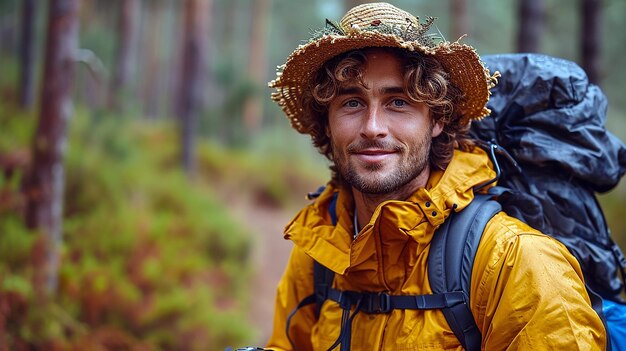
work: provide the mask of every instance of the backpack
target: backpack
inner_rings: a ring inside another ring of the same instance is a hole
[[[324,300],[336,301],[344,311],[340,335],[330,350],[341,344],[341,351],[349,351],[351,322],[357,312],[387,313],[394,309],[441,309],[449,325],[465,350],[480,350],[482,338],[469,307],[469,290],[474,257],[486,224],[497,213],[502,211],[561,241],[580,262],[594,310],[601,316],[607,331],[607,349],[626,350],[626,306],[623,299],[626,277],[626,258],[612,239],[603,214],[594,193],[607,191],[615,186],[626,171],[626,146],[604,128],[607,99],[598,87],[589,83],[583,70],[573,62],[538,54],[508,54],[482,57],[490,71],[500,71],[503,77],[493,90],[488,107],[492,110],[491,116],[472,124],[470,134],[488,151],[497,174],[498,185],[490,189],[488,194],[478,194],[469,206],[462,211],[451,214],[434,235],[428,259],[428,273],[433,295],[402,296],[379,293],[340,291],[332,288],[333,272],[314,261],[314,293],[300,302],[288,318],[287,337],[291,318],[301,306],[316,303],[318,315]],[[334,224],[336,220],[333,200],[329,211]],[[322,192],[320,188],[310,199]]]
[[[510,153],[510,157],[501,157],[502,174],[497,184],[509,190],[497,197],[506,213],[557,239],[567,246],[580,263],[589,287],[604,298],[623,302],[624,284],[626,261],[622,252],[612,239],[603,214],[595,195],[613,189],[626,171],[626,145],[604,128],[608,101],[599,87],[589,83],[585,72],[573,62],[538,54],[487,55],[483,59],[489,68],[502,72],[500,83],[494,88],[488,106],[492,112],[489,117],[472,124],[470,133],[476,140],[491,141]],[[524,172],[519,171],[509,160],[514,160]]]

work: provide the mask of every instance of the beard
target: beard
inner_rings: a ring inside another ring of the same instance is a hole
[[[432,138],[430,131],[423,135],[419,140],[411,145],[414,149],[410,149],[404,145],[383,141],[361,140],[349,145],[344,151],[338,149],[336,145],[332,142],[332,153],[337,170],[347,185],[352,186],[361,193],[377,195],[395,192],[411,182],[423,172],[428,166]],[[358,167],[349,156],[367,148],[374,148],[388,150],[393,150],[401,157],[392,164],[379,162]]]

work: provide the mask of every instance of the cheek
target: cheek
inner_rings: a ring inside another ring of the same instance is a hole
[[[341,149],[344,144],[346,144],[346,138],[341,129],[332,129],[332,128],[328,130],[328,136],[332,144]]]
[[[354,136],[356,125],[350,119],[342,118],[344,119],[338,118],[329,117],[328,124],[326,129],[326,133],[329,138],[336,144],[340,145],[345,142],[349,139]]]

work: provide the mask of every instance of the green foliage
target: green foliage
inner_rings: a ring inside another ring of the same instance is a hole
[[[92,116],[79,109],[72,123],[66,161],[66,181],[64,235],[58,292],[53,299],[42,303],[37,297],[36,275],[32,261],[38,249],[38,236],[24,228],[19,207],[0,208],[0,300],[11,301],[9,312],[0,320],[11,337],[0,345],[18,349],[24,344],[39,349],[110,349],[112,342],[125,349],[158,350],[194,350],[223,349],[226,345],[240,344],[251,338],[250,328],[245,321],[247,294],[246,283],[249,277],[250,240],[240,226],[232,220],[209,186],[187,180],[179,169],[172,125],[133,122],[110,116]],[[28,137],[15,137],[33,133],[28,124],[13,122],[9,116],[0,116],[1,136],[15,138],[11,144],[2,144],[0,155],[26,147]],[[15,180],[1,178],[0,189],[15,198],[21,196]],[[0,197],[0,205],[7,200]]]
[[[0,223],[0,247],[0,256],[2,259],[0,262],[0,266],[15,267],[23,266],[28,264],[28,259],[32,245],[34,241],[34,235],[25,229],[21,219],[14,215],[4,214]]]
[[[0,140],[0,153],[4,153],[17,150],[16,146],[27,147],[30,143],[30,138],[34,130],[37,121],[32,113],[27,113],[23,111],[15,110],[7,104],[0,104],[0,115],[11,116],[11,118],[0,118],[0,129],[2,137]]]
[[[315,154],[309,140],[296,135],[290,130],[276,128],[267,131],[249,141],[249,147],[245,149],[227,149],[208,141],[204,141],[198,155],[201,178],[215,181],[221,178],[222,191],[226,193],[235,192],[252,196],[256,203],[268,206],[279,207],[300,206],[306,194],[329,180],[329,173],[326,163],[322,160],[322,156]]]

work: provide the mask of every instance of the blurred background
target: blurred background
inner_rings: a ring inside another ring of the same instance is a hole
[[[327,163],[310,145],[309,139],[294,132],[278,107],[270,101],[267,84],[292,50],[329,19],[338,21],[347,8],[367,1],[349,0],[1,0],[0,5],[0,350],[221,350],[227,346],[260,345],[267,340],[271,328],[275,287],[289,254],[290,244],[282,240],[282,228],[306,202],[304,195],[327,181]],[[449,42],[467,33],[464,42],[473,45],[481,55],[510,52],[539,52],[575,61],[585,69],[591,81],[601,86],[609,98],[607,127],[624,141],[626,137],[625,57],[626,3],[622,0],[405,0],[388,1],[414,14],[438,17],[437,28]],[[626,186],[623,180],[617,188],[599,197],[616,241],[626,247]]]

